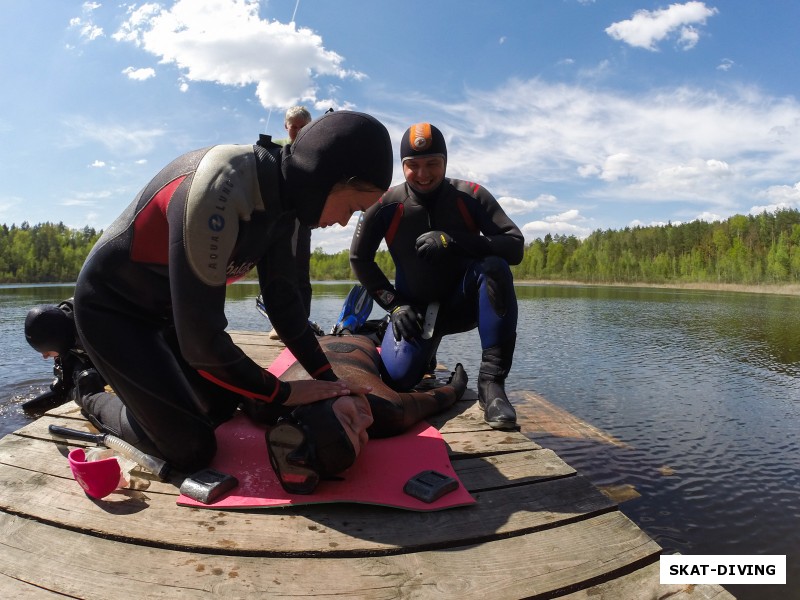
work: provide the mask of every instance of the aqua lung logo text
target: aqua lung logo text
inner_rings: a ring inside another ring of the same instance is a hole
[[[209,217],[208,226],[212,234],[209,239],[209,260],[208,265],[209,269],[217,270],[220,258],[218,253],[220,237],[216,234],[222,232],[225,227],[225,219],[221,213],[226,210],[233,184],[230,179],[227,179],[220,189],[214,208],[218,211]],[[222,257],[225,261],[228,257]]]

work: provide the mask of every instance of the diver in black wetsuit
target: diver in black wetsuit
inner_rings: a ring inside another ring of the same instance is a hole
[[[70,298],[55,305],[51,304],[39,305],[31,308],[26,316],[24,327],[25,337],[30,346],[46,359],[52,358],[54,362],[53,372],[55,377],[50,386],[50,390],[23,404],[23,409],[29,412],[42,412],[73,399],[76,391],[76,384],[83,372],[93,367],[78,338],[74,321],[74,300]],[[99,387],[104,387],[104,382],[98,381]]]
[[[445,177],[447,151],[443,133],[428,123],[420,123],[408,128],[400,142],[405,183],[392,188],[360,217],[352,242],[350,256],[351,265],[360,282],[383,308],[390,312],[391,320],[381,346],[383,361],[396,389],[408,389],[417,384],[425,372],[442,336],[478,328],[481,340],[482,356],[477,386],[486,422],[496,429],[516,428],[516,414],[506,395],[504,384],[512,363],[516,337],[517,305],[510,265],[518,264],[523,258],[525,238],[489,192],[477,184]],[[374,259],[381,240],[386,242],[396,268],[395,285],[391,284]],[[422,335],[421,323],[432,304],[439,307],[432,336]]]
[[[363,113],[340,111],[324,115],[304,128],[291,146],[283,150],[264,136],[256,145],[222,145],[189,152],[167,165],[141,192],[92,249],[79,275],[75,294],[77,331],[92,362],[122,400],[91,394],[82,407],[102,429],[124,435],[126,428],[134,433],[128,441],[166,459],[176,470],[189,472],[206,466],[216,451],[214,428],[229,418],[240,403],[270,403],[277,418],[296,406],[365,390],[338,379],[311,329],[298,295],[291,241],[295,219],[312,228],[347,222],[354,211],[367,209],[390,186],[392,167],[391,141],[383,124]],[[280,381],[255,363],[229,339],[224,311],[226,284],[238,279],[256,267],[264,306],[282,340],[315,381]]]

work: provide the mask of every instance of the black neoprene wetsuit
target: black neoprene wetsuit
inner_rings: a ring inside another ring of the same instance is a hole
[[[77,327],[87,353],[157,449],[174,467],[187,471],[206,465],[216,450],[214,427],[231,416],[241,400],[271,402],[279,415],[291,389],[248,357],[229,337],[224,309],[227,285],[256,267],[265,307],[282,340],[314,379],[336,378],[311,329],[297,291],[291,241],[296,214],[284,208],[281,201],[280,148],[272,144],[259,145],[221,145],[190,152],[174,160],[149,182],[123,214],[111,225],[92,250],[80,274],[75,295]]]
[[[516,225],[511,221],[491,194],[484,188],[474,183],[446,178],[438,190],[430,198],[422,198],[405,183],[392,188],[385,193],[380,201],[361,215],[351,246],[350,261],[357,278],[385,310],[399,304],[426,305],[430,302],[444,300],[460,281],[470,261],[492,255],[500,257],[510,264],[519,264],[524,250],[524,238]],[[440,262],[433,264],[420,259],[415,250],[416,238],[430,230],[440,230],[452,235],[459,249],[450,253]],[[395,286],[391,284],[375,261],[376,250],[384,238],[396,268]]]
[[[350,260],[353,270],[360,282],[383,308],[391,312],[395,307],[408,304],[424,315],[426,306],[433,301],[441,304],[432,343],[393,343],[391,324],[382,343],[382,359],[398,390],[413,386],[424,373],[428,361],[443,335],[470,330],[478,326],[483,349],[501,344],[515,335],[517,320],[516,298],[509,266],[521,262],[524,251],[524,239],[519,229],[505,213],[491,193],[478,184],[446,177],[437,190],[424,196],[417,193],[406,183],[393,187],[384,194],[380,201],[362,214],[351,244]],[[431,231],[442,231],[450,235],[455,244],[435,262],[429,262],[419,257],[415,246],[418,236]],[[395,281],[393,286],[375,261],[377,249],[384,238],[396,268]]]

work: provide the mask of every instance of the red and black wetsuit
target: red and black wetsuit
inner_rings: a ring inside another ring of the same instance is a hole
[[[291,241],[296,215],[281,204],[280,148],[269,143],[262,145],[222,145],[189,152],[167,165],[140,193],[124,213],[107,230],[90,253],[77,281],[75,300],[77,329],[89,356],[160,453],[178,469],[189,470],[205,466],[215,452],[214,428],[231,415],[242,399],[271,403],[279,414],[290,388],[250,359],[227,335],[224,310],[226,286],[256,267],[265,307],[282,340],[312,376],[320,380],[336,378],[310,327],[297,291]]]
[[[441,302],[432,343],[394,341],[390,325],[382,345],[382,357],[389,375],[400,390],[417,384],[424,372],[428,361],[442,335],[471,330],[478,325],[483,349],[501,345],[516,334],[517,306],[509,265],[520,263],[524,250],[524,237],[487,189],[474,183],[446,178],[437,190],[429,194],[419,195],[406,183],[391,188],[380,201],[362,214],[352,241],[350,256],[351,265],[360,282],[383,308],[390,311],[397,306],[409,304],[423,315],[429,302]],[[456,245],[434,264],[418,257],[415,246],[418,236],[430,231],[444,231],[452,237]],[[377,249],[384,238],[396,268],[394,287],[375,261]]]

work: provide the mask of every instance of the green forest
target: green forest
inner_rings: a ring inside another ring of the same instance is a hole
[[[31,226],[26,221],[19,226],[0,225],[0,283],[41,283],[74,282],[89,251],[102,233],[88,227],[78,230],[69,228],[62,223],[55,224],[45,223]]]
[[[590,283],[641,283],[664,284],[674,283],[785,284],[800,282],[800,210],[786,209],[757,215],[735,215],[726,220],[711,223],[700,221],[664,226],[628,227],[621,230],[598,230],[582,240],[572,236],[548,236],[527,242],[523,262],[512,268],[516,280],[580,281]],[[74,281],[87,254],[102,232],[88,227],[78,230],[68,228],[62,223],[24,224],[0,227],[0,283],[42,283]],[[311,255],[311,278],[317,281],[353,279],[347,250],[328,255],[318,248]],[[380,251],[377,258],[379,264],[390,279],[394,274],[393,263],[387,251]]]

